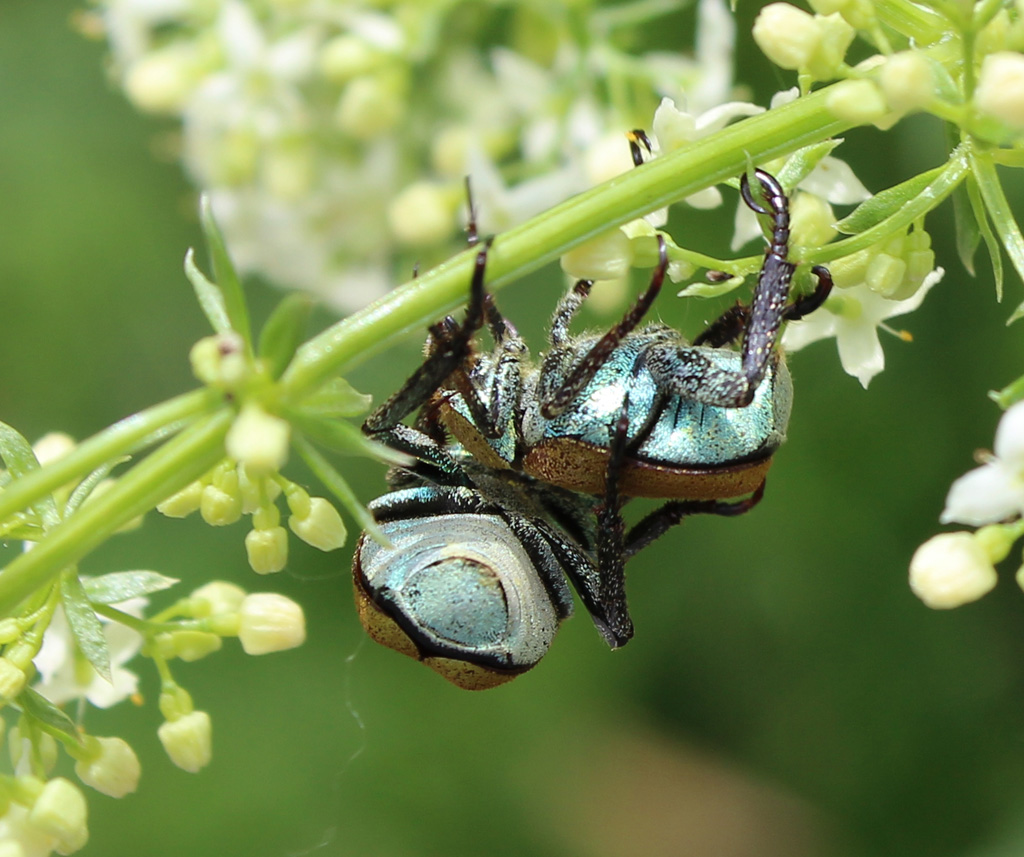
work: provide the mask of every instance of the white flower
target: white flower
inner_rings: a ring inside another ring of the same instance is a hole
[[[137,687],[138,676],[123,666],[141,649],[143,638],[139,633],[123,625],[100,617],[110,654],[111,682],[98,675],[77,648],[62,608],[58,607],[46,632],[43,644],[34,661],[41,679],[33,688],[55,704],[60,705],[76,699],[84,698],[99,709],[111,707],[134,693]],[[131,615],[140,616],[148,601],[144,598],[135,598],[113,606]]]
[[[1024,402],[1020,402],[1008,409],[1001,418],[995,437],[994,448],[995,456],[987,463],[969,472],[955,481],[951,487],[940,519],[943,523],[956,522],[977,526],[1024,514]]]
[[[788,351],[795,351],[821,339],[836,337],[841,364],[847,374],[857,377],[866,389],[873,377],[884,369],[884,355],[878,335],[878,329],[885,320],[911,312],[919,307],[930,288],[942,278],[944,271],[938,267],[928,275],[915,294],[906,300],[896,301],[885,298],[871,290],[865,283],[841,289],[820,308],[802,320],[790,323],[783,334],[782,347]]]
[[[990,558],[974,534],[962,532],[940,534],[930,539],[918,548],[910,562],[910,585],[912,590],[926,605],[935,609],[948,609],[976,600],[992,589],[997,581],[997,575]]]
[[[29,810],[17,803],[11,802],[0,819],[0,850],[0,857],[48,857],[58,845],[57,838],[31,822],[29,818]]]

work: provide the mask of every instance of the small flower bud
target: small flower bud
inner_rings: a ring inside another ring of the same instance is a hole
[[[937,535],[927,541],[917,549],[910,563],[910,585],[912,590],[926,605],[935,609],[948,609],[976,600],[993,588],[997,581],[996,572],[986,552],[971,533],[956,532]]]
[[[762,8],[753,25],[753,39],[770,61],[784,69],[796,70],[806,67],[819,46],[822,34],[815,16],[785,2],[774,2]]]
[[[292,600],[276,593],[255,593],[247,597],[241,606],[238,636],[246,653],[256,655],[285,650],[299,646],[305,641],[305,622],[302,608]]]
[[[229,525],[239,520],[242,514],[242,502],[239,494],[229,494],[214,485],[206,485],[203,489],[200,508],[201,515],[204,521],[212,526],[224,526]]]
[[[974,101],[979,112],[991,116],[1014,130],[1024,130],[1024,54],[1007,51],[1002,51],[987,55],[983,61],[974,95]]]
[[[22,668],[13,663],[6,657],[1,657],[0,662],[0,698],[8,702],[15,699],[22,691],[26,683],[26,673]]]
[[[816,18],[820,34],[819,44],[808,62],[807,69],[816,79],[823,80],[835,77],[844,60],[845,55],[857,32],[838,13]]]
[[[834,224],[836,219],[828,202],[823,198],[811,193],[798,193],[793,198],[790,209],[791,217],[791,237],[793,242],[798,245],[812,247],[824,245],[831,241],[837,234]]]
[[[177,518],[184,518],[200,508],[204,485],[198,480],[191,483],[156,506],[157,511],[168,517]]]
[[[181,110],[195,85],[195,76],[192,59],[185,50],[173,46],[143,56],[130,66],[124,80],[125,92],[134,105],[142,111],[154,113],[175,113]]]
[[[87,817],[87,808],[84,795],[73,783],[63,778],[55,778],[46,783],[29,812],[28,821],[31,825],[57,840],[55,848],[60,854],[70,854],[82,848],[88,840]]]
[[[175,720],[164,722],[158,729],[158,736],[172,762],[177,766],[188,772],[195,773],[210,763],[212,752],[212,726],[210,716],[205,711],[194,711]]]
[[[411,246],[427,246],[440,243],[452,234],[455,223],[455,205],[451,194],[441,184],[425,181],[418,181],[404,188],[389,204],[387,214],[389,225],[394,236],[402,243]]]
[[[923,55],[916,51],[907,51],[890,56],[881,69],[879,75],[879,83],[890,108],[897,111],[905,111],[923,109],[935,96],[935,84],[931,65]]]
[[[289,527],[299,538],[312,546],[324,551],[334,550],[344,545],[347,535],[346,529],[337,510],[325,498],[315,497],[310,498],[308,512],[304,517],[294,513],[289,519]]]
[[[190,595],[190,600],[200,605],[194,610],[194,614],[198,619],[207,616],[237,612],[247,594],[244,589],[234,584],[224,581],[212,581],[197,589]]]
[[[384,58],[381,52],[357,36],[347,34],[334,37],[324,45],[318,58],[318,64],[321,74],[334,83],[344,83],[352,78],[374,70]]]
[[[826,96],[826,106],[837,118],[861,124],[869,124],[881,120],[889,111],[885,99],[875,84],[867,80],[845,80],[830,87]]]
[[[232,388],[245,377],[248,369],[244,354],[244,342],[238,334],[230,332],[202,338],[195,343],[190,350],[189,357],[193,373],[202,383],[228,389]]]
[[[80,759],[75,766],[75,773],[83,783],[111,797],[119,798],[136,791],[140,777],[141,771],[139,760],[129,744],[119,737],[99,737],[89,740],[91,753],[87,759]]]
[[[339,101],[335,116],[338,127],[356,139],[371,140],[389,131],[397,125],[406,110],[398,81],[393,75],[365,75],[352,80],[346,86]]]
[[[74,449],[76,444],[71,436],[62,432],[50,432],[36,441],[32,448],[37,460],[40,465],[46,465],[66,455]]]
[[[222,644],[221,638],[216,634],[203,631],[191,630],[181,630],[160,634],[155,637],[154,642],[161,656],[167,659],[178,658],[186,662],[193,662],[219,650]]]
[[[277,472],[287,460],[290,436],[290,427],[287,421],[269,414],[258,405],[250,403],[244,406],[234,421],[226,437],[226,450],[229,456],[243,465],[249,477],[257,477]]]
[[[903,259],[892,256],[885,253],[880,253],[869,262],[866,274],[866,284],[873,291],[887,298],[891,298],[901,286],[906,272],[906,264]]]
[[[616,279],[627,274],[633,262],[633,250],[631,241],[621,229],[616,229],[595,237],[572,249],[562,256],[560,261],[563,271],[575,278],[594,280]]]
[[[287,532],[281,525],[265,529],[253,529],[246,535],[245,544],[249,565],[257,574],[267,574],[279,572],[284,568],[287,562],[288,550],[288,539]]]

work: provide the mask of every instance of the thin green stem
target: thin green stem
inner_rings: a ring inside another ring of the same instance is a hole
[[[850,128],[854,123],[836,118],[826,107],[827,88],[736,124],[598,186],[497,237],[488,257],[488,287],[495,290],[554,260],[569,249],[594,236],[742,172],[750,161],[760,162],[786,154]],[[394,339],[411,330],[419,329],[465,298],[477,250],[472,249],[462,253],[323,332],[301,347],[282,379],[287,397],[298,400],[338,371],[350,367],[387,347]]]
[[[55,528],[32,550],[17,557],[0,573],[0,614],[7,615],[23,600],[69,565],[77,561],[101,544],[127,522],[145,512],[207,471],[224,456],[224,439],[234,414],[226,408],[219,412],[200,419],[152,453],[116,481],[110,490],[83,507]]]
[[[204,388],[181,395],[125,418],[79,444],[67,455],[12,482],[0,494],[0,520],[26,508],[61,486],[79,479],[109,461],[129,453],[148,437],[173,424],[212,412],[224,399],[218,391]]]

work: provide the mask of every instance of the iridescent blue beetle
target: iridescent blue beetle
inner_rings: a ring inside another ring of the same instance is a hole
[[[415,466],[389,472],[390,492],[369,506],[392,546],[384,548],[363,534],[353,564],[357,608],[371,637],[425,663],[461,687],[479,689],[500,684],[533,667],[547,651],[560,622],[572,612],[570,580],[602,635],[614,649],[634,634],[625,599],[624,561],[691,514],[738,515],[760,502],[771,457],[784,439],[792,400],[791,379],[776,344],[782,321],[797,319],[821,305],[833,285],[827,268],[811,268],[819,283],[812,294],[787,302],[795,264],[788,260],[789,202],[774,176],[756,170],[767,208],[755,200],[744,174],[740,189],[748,207],[772,218],[772,235],[750,307],[735,305],[689,345],[676,330],[657,323],[637,328],[661,288],[668,262],[664,241],[659,237],[660,259],[648,287],[619,323],[602,336],[570,336],[568,326],[591,289],[590,281],[578,281],[556,308],[550,330],[550,349],[538,366],[529,361],[525,344],[483,288],[489,242],[478,251],[466,317],[460,325],[450,317],[431,327],[423,365],[363,424],[365,433],[415,457]],[[626,532],[620,509],[630,496],[670,500]],[[488,354],[474,348],[475,334],[486,324],[495,345]],[[414,428],[400,422],[418,409]],[[723,348],[743,335],[739,352]]]

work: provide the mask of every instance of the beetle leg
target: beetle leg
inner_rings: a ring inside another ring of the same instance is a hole
[[[738,371],[719,368],[697,348],[655,347],[648,352],[647,362],[652,373],[667,390],[683,397],[720,407],[741,407],[749,404],[764,376],[775,349],[781,323],[788,318],[799,317],[821,304],[832,284],[825,268],[814,269],[820,286],[808,299],[786,304],[795,265],[788,260],[789,220],[788,200],[781,186],[775,178],[763,170],[756,170],[755,174],[761,186],[767,208],[755,200],[745,173],[741,178],[741,196],[752,210],[772,217],[772,234],[749,310],[741,350],[741,367]],[[735,318],[729,317],[719,326],[715,323],[703,341],[720,342],[735,328]]]
[[[663,236],[658,234],[659,260],[647,289],[642,293],[634,305],[615,326],[593,345],[591,349],[575,367],[561,386],[542,397],[541,414],[546,419],[550,419],[562,413],[589,383],[621,342],[642,320],[660,291],[668,265],[667,249]]]
[[[449,319],[430,328],[432,343],[427,357],[403,385],[365,420],[362,431],[367,435],[397,449],[419,456],[417,443],[408,433],[422,434],[401,425],[401,421],[428,401],[455,370],[463,366],[472,352],[472,338],[484,321],[484,280],[489,241],[478,251],[470,287],[470,296],[465,319],[460,326]],[[428,442],[422,448],[429,452],[437,444],[425,437]]]
[[[684,517],[697,514],[710,514],[732,517],[748,512],[762,499],[766,483],[762,483],[748,498],[735,502],[727,502],[716,500],[688,500],[670,501],[645,517],[630,530],[625,539],[624,554],[627,559],[631,557],[665,533],[670,528],[680,523]]]

